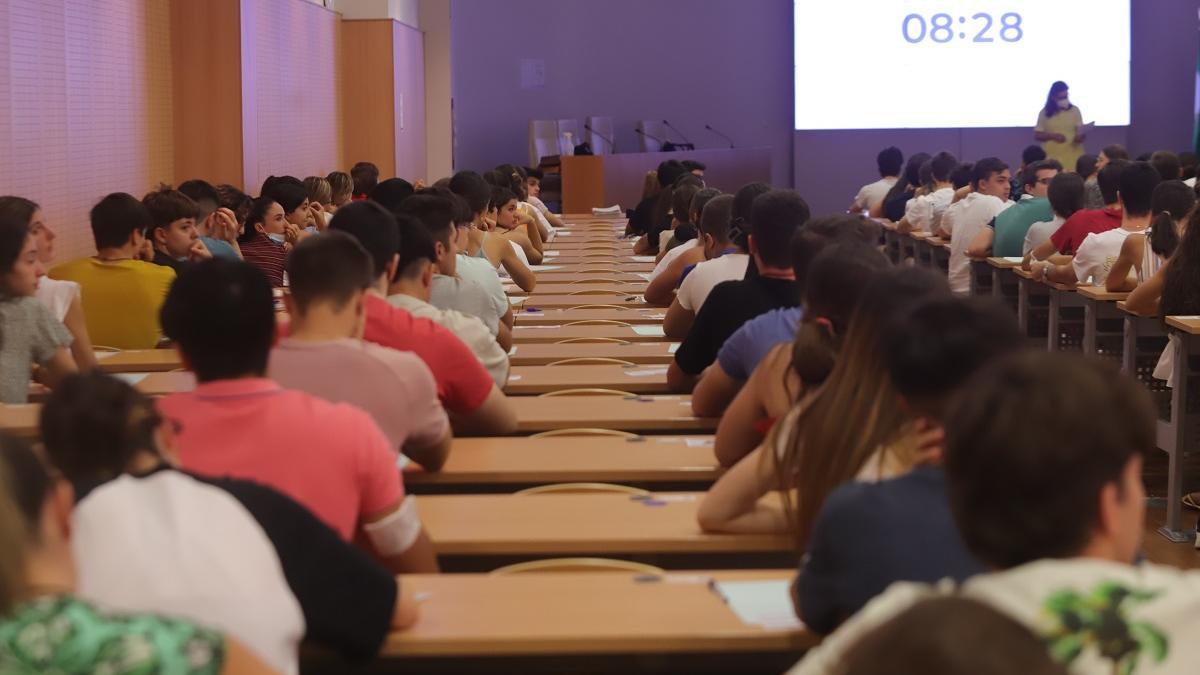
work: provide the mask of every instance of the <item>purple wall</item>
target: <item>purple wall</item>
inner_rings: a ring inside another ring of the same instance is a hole
[[[1029,129],[919,130],[792,132],[792,0],[451,0],[452,83],[455,113],[455,166],[485,170],[501,162],[526,162],[528,119],[581,118],[591,115],[614,116],[619,150],[632,151],[638,147],[633,127],[637,119],[667,117],[701,147],[722,147],[722,143],[703,129],[706,122],[735,137],[739,145],[772,147],[774,183],[795,185],[819,214],[844,209],[860,185],[873,179],[875,154],[883,146],[896,144],[906,152],[948,150],[969,161],[994,153],[1014,163],[1033,136]],[[1183,149],[1191,146],[1197,50],[1197,0],[1133,0],[1132,127],[1099,129],[1087,145],[1093,151],[1116,141],[1136,152],[1165,148]],[[520,60],[545,59],[546,86],[530,90],[520,89]],[[1102,48],[1104,36],[1096,36],[1096,48]]]
[[[455,168],[488,169],[502,162],[528,162],[528,120],[613,116],[618,151],[637,151],[639,141],[633,131],[637,119],[668,119],[700,148],[726,147],[724,143],[704,129],[706,123],[732,136],[740,147],[772,147],[774,183],[791,184],[792,109],[791,0],[453,0],[451,9],[452,88],[455,102]],[[520,89],[520,60],[545,59],[546,83],[542,89]]]

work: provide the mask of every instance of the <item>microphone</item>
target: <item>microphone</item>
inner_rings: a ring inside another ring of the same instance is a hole
[[[611,152],[615,153],[615,143],[613,139],[600,133],[600,132],[590,126],[590,124],[584,123],[584,129],[607,143]]]
[[[661,145],[665,145],[665,141],[650,134],[639,128],[635,127],[634,131],[639,135],[654,141]]]
[[[734,150],[735,146],[733,140],[728,136],[720,132],[715,129],[710,125],[706,124],[705,129],[718,136],[722,138],[729,143],[729,147]]]
[[[694,150],[695,146],[680,130],[672,125],[668,120],[665,119],[661,121],[665,127],[675,132],[683,141],[683,143],[675,144],[677,148],[685,150]]]

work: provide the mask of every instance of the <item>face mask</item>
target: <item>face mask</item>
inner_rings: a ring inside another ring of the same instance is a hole
[[[1060,110],[1067,110],[1071,108],[1071,104],[1069,99],[1063,99],[1056,102]]]
[[[286,236],[283,234],[268,233],[267,235],[270,240],[276,243],[281,245],[286,242]]]

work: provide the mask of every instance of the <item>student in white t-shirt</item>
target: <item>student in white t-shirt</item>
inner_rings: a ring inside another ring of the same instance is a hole
[[[1007,164],[995,157],[987,157],[975,163],[972,178],[972,192],[946,209],[943,215],[942,230],[951,229],[951,252],[949,264],[949,278],[951,290],[959,295],[969,292],[970,264],[967,252],[974,239],[1000,213],[1013,204],[1008,198],[1011,190],[1011,176]]]
[[[559,215],[553,213],[540,198],[541,190],[541,184],[544,174],[540,169],[525,166],[527,201],[537,209],[554,228],[560,228],[566,225]]]
[[[1152,220],[1144,235],[1134,234],[1126,238],[1117,260],[1111,269],[1105,284],[1108,290],[1115,292],[1131,291],[1156,276],[1173,254],[1184,231],[1188,217],[1196,206],[1197,200],[1194,190],[1178,179],[1160,183],[1154,190],[1151,206]]]
[[[664,332],[667,337],[681,339],[686,336],[709,293],[717,284],[726,281],[743,279],[746,275],[750,259],[746,245],[753,202],[757,197],[770,191],[771,187],[763,183],[751,183],[741,188],[735,196],[731,208],[731,219],[723,229],[717,221],[712,232],[701,232],[706,260],[696,265],[684,278],[664,320]]]
[[[933,233],[940,223],[943,214],[953,201],[955,190],[950,177],[958,165],[957,159],[950,152],[940,152],[921,167],[922,183],[928,182],[932,185],[929,192],[916,197],[908,202],[905,217],[897,224],[898,232],[905,233],[915,230]],[[924,180],[927,172],[929,181]]]
[[[1131,164],[1121,173],[1118,191],[1118,201],[1123,211],[1122,226],[1104,232],[1088,234],[1079,247],[1069,264],[1057,265],[1047,262],[1033,264],[1031,270],[1035,276],[1059,283],[1078,283],[1088,285],[1105,285],[1109,272],[1119,256],[1126,238],[1131,234],[1144,232],[1151,222],[1151,204],[1154,190],[1161,181],[1161,176],[1153,166],[1146,162],[1136,162]]]
[[[701,223],[706,206],[712,200],[722,195],[718,189],[706,188],[696,193],[692,199],[689,209],[689,226],[695,229],[695,237],[666,251],[650,275],[644,294],[648,304],[663,306],[669,306],[673,300],[684,269],[704,261],[704,250],[701,233]],[[730,194],[722,213],[726,226],[730,218],[730,209],[733,197]]]
[[[872,183],[865,185],[860,189],[848,210],[851,213],[868,213],[872,209],[882,203],[885,197],[898,180],[904,164],[903,153],[897,148],[893,146],[882,150],[877,156],[877,164],[881,179]]]
[[[1143,453],[1155,446],[1155,409],[1146,389],[1105,362],[1072,355],[1030,351],[988,367],[962,389],[945,422],[945,467],[949,505],[968,549],[995,572],[979,575],[959,585],[896,584],[877,598],[807,656],[791,673],[836,673],[861,636],[924,598],[952,593],[978,600],[1025,625],[1044,641],[1049,652],[1073,673],[1100,674],[1119,672],[1158,675],[1193,672],[1200,661],[1200,573],[1144,562],[1135,566],[1145,531],[1145,490],[1142,477]]]

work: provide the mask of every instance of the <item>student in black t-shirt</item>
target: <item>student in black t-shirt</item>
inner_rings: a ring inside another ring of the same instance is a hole
[[[739,281],[728,281],[717,285],[709,294],[668,370],[668,383],[673,391],[690,392],[705,368],[712,364],[725,340],[747,321],[772,309],[798,306],[800,301],[799,289],[795,280],[790,242],[793,236],[809,219],[809,208],[799,194],[790,190],[777,190],[762,195],[755,199],[751,213],[748,246],[758,274]]]
[[[652,192],[648,190],[631,214],[626,232],[627,235],[647,235],[656,224],[655,217],[663,194],[669,187],[673,186],[678,178],[688,173],[681,162],[677,160],[667,160],[659,164],[655,173],[658,190]]]
[[[146,195],[142,201],[152,219],[152,224],[144,236],[152,243],[154,250],[153,263],[173,268],[177,273],[183,265],[213,258],[212,254],[200,238],[196,220],[198,207],[190,197],[164,184],[157,190]]]
[[[68,379],[53,394],[41,412],[40,427],[49,459],[75,490],[73,547],[77,558],[79,595],[112,610],[161,613],[184,617],[219,629],[237,638],[281,673],[297,672],[299,643],[304,639],[334,649],[350,660],[369,660],[376,655],[389,631],[415,623],[418,609],[413,593],[401,593],[397,580],[290,497],[253,481],[196,476],[175,467],[171,439],[177,431],[159,416],[153,403],[126,383],[95,373]]]

